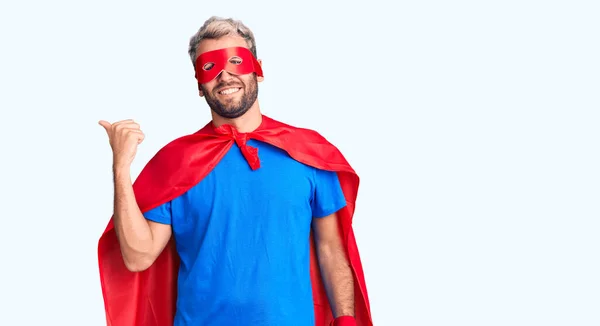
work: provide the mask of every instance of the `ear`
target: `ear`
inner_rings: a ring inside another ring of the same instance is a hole
[[[202,89],[200,84],[198,84],[199,96],[202,97],[204,96],[204,93]]]
[[[258,76],[257,75],[257,80],[258,82],[262,82],[264,79],[264,77]],[[262,61],[261,59],[257,59],[258,62],[262,69]]]

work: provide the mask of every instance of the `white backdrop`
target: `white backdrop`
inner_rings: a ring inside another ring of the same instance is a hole
[[[599,92],[600,88],[599,5],[593,1],[298,1],[294,3],[258,1],[104,1],[7,1],[0,4],[0,76],[2,220],[1,234],[0,325],[105,325],[96,254],[97,242],[112,212],[111,154],[106,134],[96,121],[135,118],[146,134],[133,165],[133,178],[163,144],[200,128],[210,119],[208,105],[199,97],[187,51],[188,39],[209,16],[216,15],[241,19],[254,31],[266,79],[258,88],[263,113],[285,122],[318,130],[339,147],[362,178],[354,226],[365,269],[375,325],[471,325],[600,325],[600,218]]]

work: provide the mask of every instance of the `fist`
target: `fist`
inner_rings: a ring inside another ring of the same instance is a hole
[[[140,125],[131,119],[127,119],[112,124],[100,119],[99,124],[106,130],[113,153],[113,164],[117,167],[129,167],[134,159],[137,150],[137,146],[144,140],[144,135],[140,128]]]

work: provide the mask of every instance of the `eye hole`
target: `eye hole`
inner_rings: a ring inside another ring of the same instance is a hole
[[[207,71],[212,69],[214,67],[214,63],[212,62],[211,62],[204,64],[203,69],[203,70]]]
[[[237,56],[233,56],[235,57],[231,57],[229,60],[230,63],[236,65],[240,65],[242,63],[242,59],[239,57]]]

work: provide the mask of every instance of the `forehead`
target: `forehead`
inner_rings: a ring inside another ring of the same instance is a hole
[[[217,39],[206,39],[201,41],[197,47],[196,58],[201,54],[205,52],[216,50],[224,48],[235,47],[243,47],[248,48],[246,40],[240,36],[236,35],[228,35]]]

